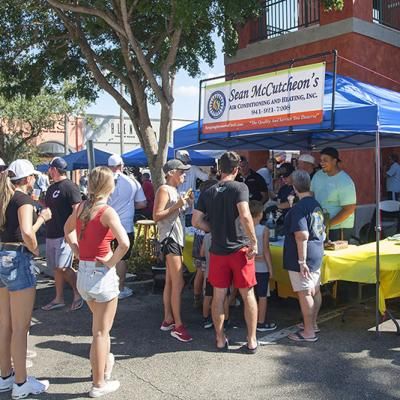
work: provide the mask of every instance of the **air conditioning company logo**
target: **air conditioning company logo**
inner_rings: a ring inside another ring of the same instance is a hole
[[[216,119],[220,118],[223,114],[225,110],[226,106],[226,98],[223,92],[221,91],[216,91],[211,94],[209,98],[207,107],[208,113],[211,118]]]

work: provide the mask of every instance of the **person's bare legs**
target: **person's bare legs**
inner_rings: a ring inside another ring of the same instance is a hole
[[[27,377],[26,368],[27,340],[27,336],[31,323],[32,313],[36,291],[35,288],[30,288],[18,291],[10,292],[9,291],[12,330],[11,345],[11,355],[13,360],[15,373],[15,379],[16,383],[24,383]]]
[[[316,288],[315,286],[315,293],[313,297],[314,301],[313,316],[314,329],[318,329],[318,327],[317,320],[320,308],[322,304],[322,296],[320,291],[320,287],[319,284]]]
[[[257,346],[256,330],[257,324],[257,303],[254,292],[254,288],[240,288],[239,291],[243,300],[244,304],[244,314],[247,327],[247,337],[248,345],[247,343],[249,349],[255,349]]]
[[[228,288],[219,288],[213,287],[212,311],[212,316],[216,337],[216,343],[217,347],[221,348],[225,346],[226,338],[224,332],[223,326],[225,317],[224,310],[224,303],[227,293]]]
[[[197,300],[195,299],[200,299],[201,297],[203,287],[204,275],[203,270],[202,272],[201,268],[197,268],[195,277],[193,285],[193,289],[195,301]]]
[[[204,318],[208,318],[210,315],[211,306],[213,297],[211,296],[204,296],[203,301],[203,306],[202,310],[203,312],[203,316]]]
[[[167,270],[169,270],[170,283],[171,287],[170,292],[170,301],[172,312],[173,318],[175,322],[175,326],[178,327],[182,325],[181,312],[181,293],[184,286],[183,274],[182,267],[182,256],[169,253],[166,257]]]
[[[168,265],[166,269],[165,284],[163,294],[164,317],[164,321],[165,321],[169,323],[173,321],[173,317],[171,305],[171,296],[172,284],[169,270]]]
[[[267,303],[267,297],[259,297],[258,302],[258,323],[263,324],[264,324],[266,319]]]
[[[69,284],[73,291],[73,302],[74,302],[81,299],[81,297],[78,291],[76,286],[77,278],[77,272],[72,268],[67,268],[63,270],[64,276],[64,280]]]
[[[52,301],[51,303],[61,304],[64,303],[64,291],[65,277],[63,269],[58,267],[54,269],[54,273],[55,287],[56,293],[55,297]]]
[[[127,263],[125,260],[121,260],[116,264],[116,268],[117,274],[119,278],[119,290],[121,291],[124,289],[125,285],[126,276],[127,270]]]
[[[11,317],[10,302],[9,293],[7,288],[0,288],[0,368],[1,376],[5,377],[11,374],[12,370],[11,357],[11,338],[12,332]]]
[[[110,351],[110,331],[113,325],[118,303],[118,299],[117,297],[110,301],[103,303],[94,302],[94,301],[87,302],[93,316],[92,329],[93,339],[90,351],[90,357],[93,379],[93,386],[98,387],[102,387],[105,382],[104,378],[108,356]]]
[[[307,290],[297,292],[301,309],[302,314],[304,323],[304,330],[300,334],[305,338],[311,338],[315,337],[314,323],[314,299],[312,293],[314,290],[309,289]]]

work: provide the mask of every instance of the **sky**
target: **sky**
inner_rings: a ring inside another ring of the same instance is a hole
[[[188,76],[186,72],[181,70],[177,73],[174,85],[174,93],[173,118],[178,119],[197,120],[198,116],[199,86],[199,80],[217,76],[224,75],[224,57],[222,51],[222,41],[215,35],[216,50],[217,56],[214,62],[214,66],[211,68],[205,63],[201,64],[202,75],[194,79]],[[119,107],[114,99],[105,92],[101,92],[96,102],[88,108],[87,113],[92,114],[119,115]],[[150,117],[155,119],[159,119],[159,106],[149,105]]]

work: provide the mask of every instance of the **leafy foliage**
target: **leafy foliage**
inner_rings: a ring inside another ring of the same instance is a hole
[[[18,92],[30,96],[38,94],[42,86],[50,88],[67,79],[74,79],[79,95],[91,100],[95,99],[100,88],[111,95],[130,117],[140,142],[146,153],[156,187],[162,182],[161,167],[166,159],[169,127],[171,123],[173,98],[172,85],[177,70],[184,69],[192,76],[200,74],[200,64],[203,60],[211,67],[217,53],[212,35],[216,32],[222,37],[226,55],[232,55],[235,51],[238,39],[236,28],[250,17],[256,16],[262,3],[258,0],[89,0],[29,0],[23,1],[5,0],[0,5],[0,70],[16,84],[5,85],[2,89],[3,95],[10,96]],[[149,97],[160,104],[160,135],[158,141],[150,121],[147,105]],[[123,97],[116,86],[123,83],[129,96]]]
[[[337,10],[338,11],[342,10],[344,6],[344,0],[322,0],[324,8],[327,11]]]
[[[87,101],[72,95],[76,92],[74,83],[66,82],[60,87],[51,91],[43,89],[36,95],[32,96],[28,96],[24,94],[17,93],[11,96],[0,95],[0,152],[1,156],[5,161],[9,162],[19,157],[29,158],[34,161],[38,158],[37,148],[31,145],[32,140],[40,135],[44,130],[53,128],[56,122],[64,118],[64,114],[82,114],[87,103]],[[10,81],[6,82],[5,79],[0,79],[0,90],[6,86],[11,86]],[[69,102],[66,98],[70,98]]]

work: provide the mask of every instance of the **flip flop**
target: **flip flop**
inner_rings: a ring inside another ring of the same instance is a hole
[[[216,348],[217,352],[227,352],[229,349],[229,342],[227,337],[225,337],[225,343],[223,347],[218,347],[216,343]]]
[[[45,311],[49,311],[65,307],[65,305],[64,303],[60,303],[50,302],[50,303],[40,308]]]
[[[295,326],[301,330],[304,330],[304,324],[302,323],[300,323]],[[314,328],[314,331],[316,334],[321,332],[322,331],[318,328]]]
[[[254,348],[249,348],[248,343],[247,343],[241,347],[241,351],[246,354],[256,354],[257,351],[259,346],[257,341],[257,346]]]
[[[70,310],[72,311],[76,311],[82,308],[84,303],[83,299],[81,297],[81,299],[73,301],[71,305],[71,306]]]
[[[318,340],[318,336],[316,336],[309,338],[304,337],[300,332],[296,332],[296,333],[288,335],[288,338],[291,340],[298,342],[315,342]]]

